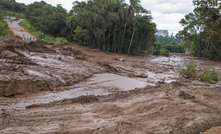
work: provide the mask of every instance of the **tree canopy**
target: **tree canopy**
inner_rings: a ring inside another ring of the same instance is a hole
[[[194,12],[192,13],[187,14],[184,19],[181,20],[180,23],[184,28],[183,30],[179,31],[178,36],[182,38],[186,41],[194,42],[190,45],[191,53],[195,55],[196,56],[205,57],[215,59],[221,59],[221,7],[221,2],[218,0],[206,0],[208,1],[200,0],[193,0],[193,2],[195,6]]]
[[[91,46],[89,47],[99,48],[104,51],[124,53],[139,53],[146,50],[149,46],[153,45],[155,38],[156,25],[151,22],[152,18],[147,10],[144,10],[140,4],[140,0],[131,0],[130,5],[126,4],[124,0],[90,0],[86,2],[75,2],[72,10],[73,16],[76,16],[77,20],[78,27],[75,33],[75,37],[79,36],[85,39],[78,38],[80,42],[84,45]],[[139,13],[143,13],[143,15],[139,15]]]

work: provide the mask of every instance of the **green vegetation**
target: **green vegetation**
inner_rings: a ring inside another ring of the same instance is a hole
[[[198,76],[201,80],[211,82],[209,83],[214,83],[214,82],[219,80],[219,73],[215,71],[215,68],[213,67],[208,67],[204,69],[198,74]]]
[[[88,46],[92,48],[98,48],[104,51],[107,51],[115,53],[130,53],[137,54],[145,52],[152,46],[154,45],[155,37],[156,26],[152,21],[151,23],[152,18],[149,11],[145,10],[140,4],[140,0],[130,0],[130,5],[126,4],[124,0],[92,0],[87,2],[75,2],[72,11],[69,13],[73,16],[73,20],[77,20],[78,27],[75,31],[75,39],[83,45]]]
[[[201,70],[197,70],[197,63],[196,65],[195,61],[191,60],[189,62],[185,62],[184,64],[179,67],[180,73],[183,76],[187,78],[198,78],[204,81],[207,81],[211,83],[216,83],[214,82],[219,80],[219,74],[215,69],[214,67],[208,67]]]
[[[13,34],[10,30],[7,25],[3,20],[4,14],[3,16],[2,7],[0,4],[0,36],[12,36]]]
[[[21,3],[18,3],[14,0],[1,0],[0,3],[0,5],[4,8],[2,9],[7,10],[13,12],[19,13],[23,13],[25,9],[25,4]]]
[[[184,47],[181,44],[181,39],[178,38],[173,36],[173,35],[172,33],[170,37],[168,31],[169,30],[158,30],[156,34],[156,41],[155,45],[158,52],[161,49],[165,49],[171,52],[178,53],[184,53],[185,51]]]
[[[195,56],[204,57],[212,59],[221,59],[221,18],[221,14],[220,9],[221,11],[221,5],[220,1],[214,0],[205,1],[199,0],[194,0],[193,2],[196,7],[193,13],[190,13],[185,16],[185,18],[180,21],[180,24],[185,28],[176,35],[178,36],[184,40],[184,42],[190,42],[188,43],[184,43],[186,44],[186,48],[190,49],[190,53],[194,55]]]
[[[6,25],[1,16],[0,17],[0,36],[13,36],[13,34],[8,27],[7,24]]]
[[[189,60],[191,61],[186,62],[188,61],[183,62],[185,63],[179,67],[180,73],[181,75],[187,78],[196,77],[197,77],[197,68],[196,70],[197,66],[197,65],[194,60]]]
[[[156,50],[153,54],[154,55],[168,56],[167,57],[170,55],[170,51],[169,51],[165,49],[158,49],[160,50]]]
[[[102,50],[117,53],[134,53],[132,54],[147,53],[154,46],[156,26],[152,21],[151,23],[152,18],[149,11],[145,10],[140,4],[140,0],[130,0],[130,5],[126,4],[124,0],[92,0],[85,2],[75,2],[72,10],[68,13],[64,8],[59,5],[55,6],[52,6],[43,1],[39,2],[35,2],[29,5],[25,6],[24,12],[22,9],[23,5],[19,4],[12,0],[8,3],[4,0],[3,4],[4,8],[11,11],[15,11],[14,7],[19,6],[19,12],[25,13],[25,20],[21,24],[22,26],[27,28],[32,33],[40,40],[44,42],[60,42],[63,44],[67,44],[67,38],[69,42],[70,41],[78,41],[80,45],[88,46],[92,48],[98,48]]]
[[[38,31],[33,27],[31,25],[29,21],[25,19],[26,20],[24,20],[19,24],[22,26],[26,29],[40,41],[47,43],[54,43],[58,44],[67,45],[68,43],[67,39],[60,37],[55,37],[57,38],[50,36],[46,35],[40,31]]]

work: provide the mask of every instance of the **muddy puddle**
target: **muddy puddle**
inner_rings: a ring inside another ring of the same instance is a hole
[[[17,96],[14,98],[2,98],[0,99],[4,99],[5,104],[0,104],[0,109],[13,109],[20,110],[24,109],[28,106],[36,104],[45,104],[66,99],[70,99],[75,98],[82,96],[95,95],[93,96],[104,95],[110,95],[108,94],[116,93],[122,91],[128,91],[133,90],[137,88],[143,88],[147,86],[155,86],[155,84],[145,82],[134,78],[130,78],[114,74],[106,73],[102,73],[104,74],[96,74],[91,78],[85,82],[82,82],[78,84],[76,84],[72,87],[64,87],[69,89],[68,90],[62,91],[43,92],[41,93],[25,96],[27,95],[23,95]],[[36,72],[32,71],[29,71],[29,72],[37,75],[41,75]]]

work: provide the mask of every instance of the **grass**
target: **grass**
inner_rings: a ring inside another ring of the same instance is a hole
[[[219,81],[219,74],[215,69],[214,67],[207,67],[201,70],[197,70],[197,65],[195,61],[193,60],[188,61],[190,62],[184,62],[184,64],[180,66],[179,65],[180,74],[185,77],[188,78],[198,78],[203,81],[208,81],[206,82],[215,83],[217,81]]]

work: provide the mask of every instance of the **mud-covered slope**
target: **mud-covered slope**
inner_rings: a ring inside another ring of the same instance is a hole
[[[28,43],[16,38],[10,38],[0,37],[0,96],[9,96],[22,93],[29,92],[34,92],[48,90],[52,90],[56,87],[63,86],[67,86],[83,80],[88,77],[95,73],[103,71],[104,69],[90,62],[86,61],[86,55],[80,51],[72,48],[53,44],[44,44],[36,42],[32,42]]]

